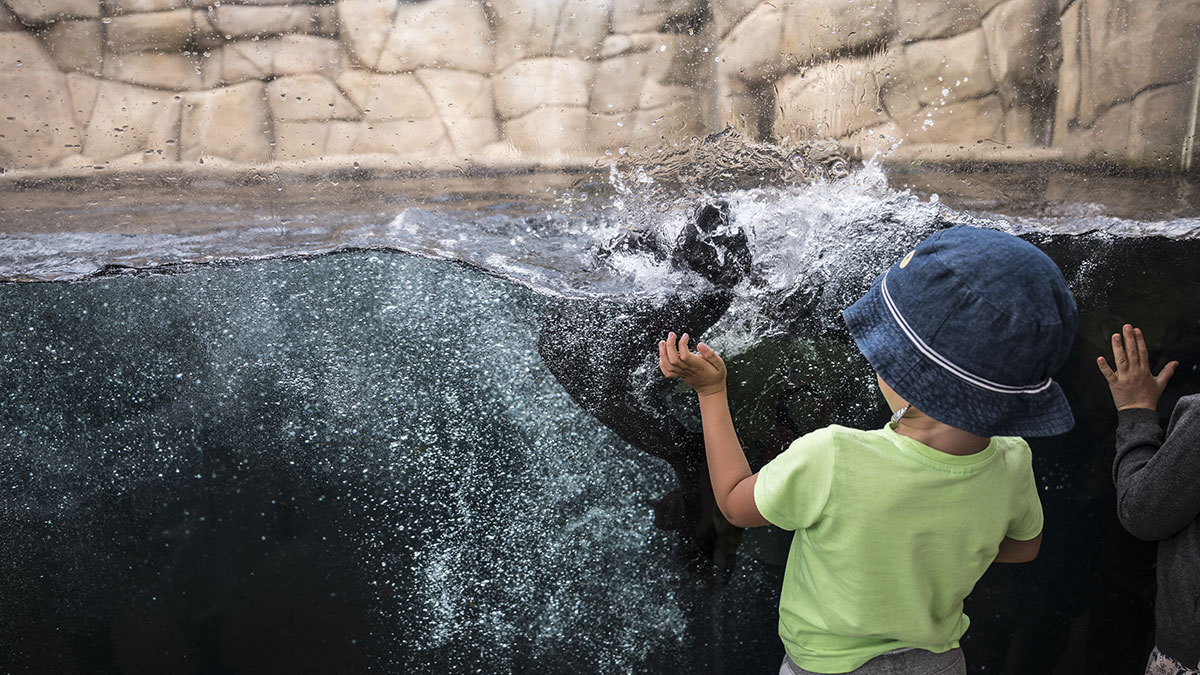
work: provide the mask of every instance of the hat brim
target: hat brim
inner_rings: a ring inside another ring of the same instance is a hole
[[[881,278],[877,278],[869,291],[855,303],[843,311],[843,318],[857,346],[883,381],[914,407],[936,420],[980,436],[1018,436],[1041,437],[1063,434],[1074,426],[1074,418],[1066,398],[1057,382],[1040,392],[1012,394],[989,391],[968,383],[932,362],[911,343],[889,313],[882,299]]]

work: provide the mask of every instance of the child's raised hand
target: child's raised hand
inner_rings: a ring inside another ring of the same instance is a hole
[[[1112,334],[1112,345],[1115,369],[1110,367],[1103,356],[1097,358],[1097,364],[1108,383],[1117,409],[1140,408],[1156,409],[1159,397],[1178,365],[1177,361],[1169,362],[1156,377],[1150,373],[1149,358],[1144,336],[1141,330],[1126,323],[1121,334]]]
[[[688,348],[689,337],[685,332],[676,343],[676,334],[672,331],[664,341],[659,342],[659,366],[664,375],[668,377],[681,379],[701,396],[725,392],[726,368],[724,362],[708,345],[701,343],[697,344],[698,353],[690,352]]]

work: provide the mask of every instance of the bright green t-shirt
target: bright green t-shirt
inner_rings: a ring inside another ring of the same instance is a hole
[[[955,647],[969,624],[962,601],[997,555],[1003,537],[1028,541],[1041,533],[1043,517],[1026,441],[1015,437],[994,437],[984,451],[968,456],[948,455],[895,432],[891,426],[869,432],[832,425],[800,438],[759,472],[753,495],[759,511],[772,524],[795,531],[786,566],[780,604],[779,632],[788,655],[803,669],[825,673],[845,673],[891,650],[914,647],[940,653]]]

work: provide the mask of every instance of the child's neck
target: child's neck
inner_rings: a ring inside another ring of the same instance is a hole
[[[984,450],[991,440],[948,425],[921,414],[913,417],[903,417],[897,422],[896,433],[916,440],[931,448],[948,454],[961,456],[975,454]]]

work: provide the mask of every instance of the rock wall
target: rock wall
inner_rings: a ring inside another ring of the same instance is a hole
[[[762,0],[197,0],[0,0],[0,167],[4,170],[181,163],[250,164],[374,157],[416,166],[578,161],[677,142],[729,125],[757,138],[831,136],[872,149],[950,147],[966,157],[990,157],[998,149],[1046,149],[1064,157],[1163,167],[1179,166],[1193,113],[1200,46],[1200,0]]]
[[[704,102],[711,96],[712,66],[703,59],[707,7],[694,0],[665,0],[619,4],[613,0],[425,0],[317,0],[308,4],[282,0],[2,0],[0,8],[0,155],[4,169],[184,162],[253,164],[319,158],[378,156],[429,163],[573,160],[702,133],[714,124]]]
[[[1195,132],[1196,77],[1200,70],[1200,0],[787,0],[722,0],[714,6],[720,43],[720,108],[723,122],[758,136],[792,137],[833,136],[859,145],[867,152],[891,149],[899,139],[911,150],[925,146],[960,158],[1019,156],[1105,162],[1169,169],[1186,164],[1183,147]]]

